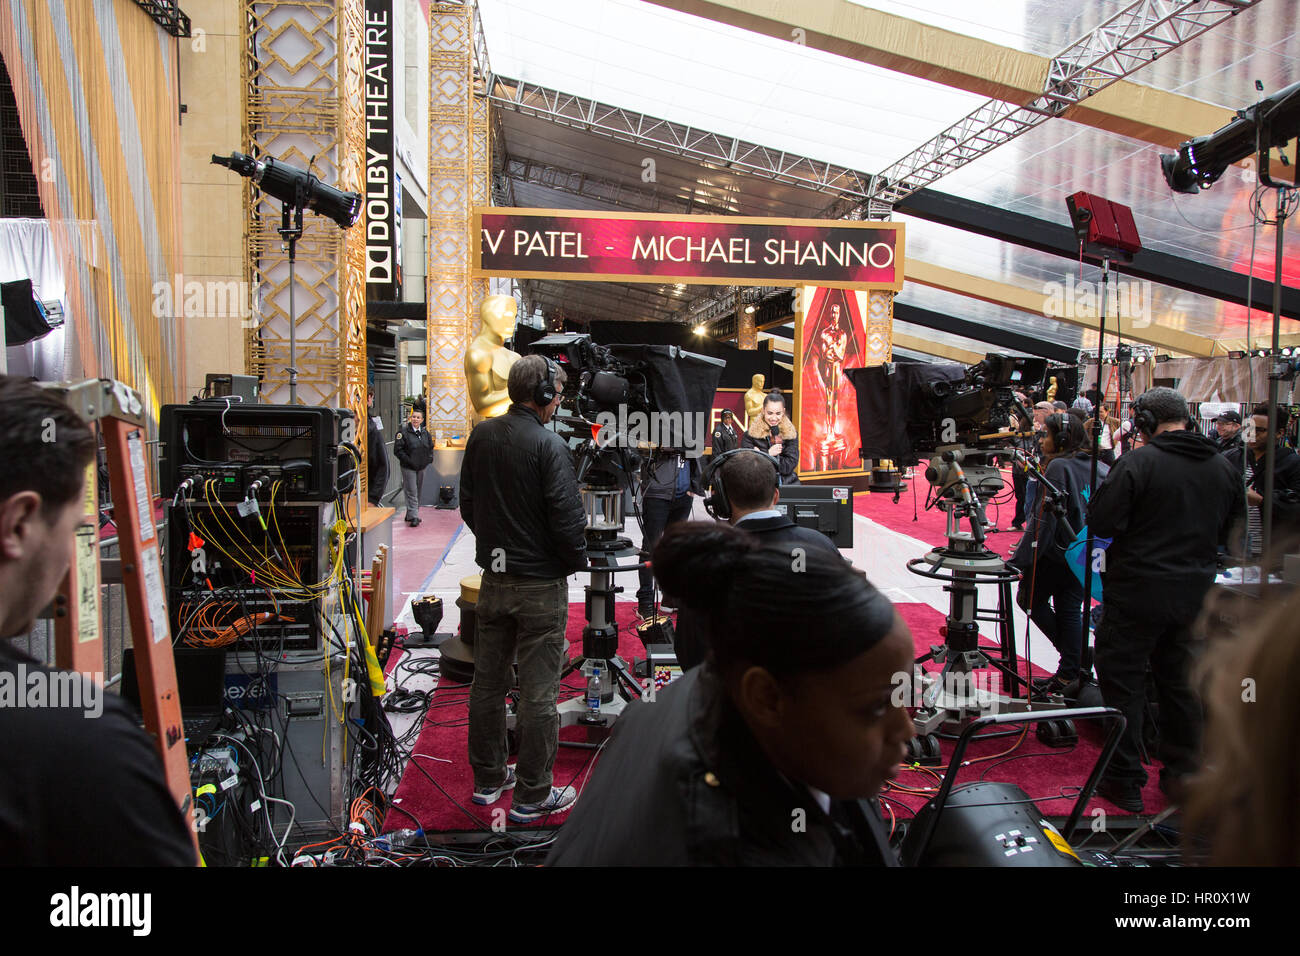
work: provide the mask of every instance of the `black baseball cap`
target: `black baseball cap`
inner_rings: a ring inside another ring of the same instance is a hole
[[[1238,424],[1243,424],[1241,413],[1235,409],[1222,412],[1215,417],[1214,421],[1226,421]]]

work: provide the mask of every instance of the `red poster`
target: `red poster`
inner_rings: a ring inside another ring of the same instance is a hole
[[[800,454],[800,475],[861,473],[863,469],[859,451],[861,445],[855,390],[844,374],[845,369],[865,366],[867,353],[863,295],[837,288],[804,287],[801,297],[804,307],[798,315],[796,360],[797,384],[796,404]]]

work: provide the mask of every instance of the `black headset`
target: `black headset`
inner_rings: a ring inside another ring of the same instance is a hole
[[[532,397],[534,403],[540,407],[548,406],[555,398],[557,394],[557,382],[560,371],[559,366],[548,357],[542,356],[546,366],[546,376],[537,384]]]
[[[1131,407],[1131,420],[1135,429],[1148,437],[1153,436],[1159,424],[1156,420],[1155,414],[1144,406],[1141,395]]]
[[[703,476],[703,485],[711,491],[704,501],[706,512],[717,520],[728,521],[731,517],[731,507],[726,495],[722,473],[722,466],[731,457],[743,454],[752,454],[760,456],[773,467],[776,487],[780,487],[781,479],[778,463],[770,456],[754,448],[738,448],[726,452],[714,458],[710,463]]]

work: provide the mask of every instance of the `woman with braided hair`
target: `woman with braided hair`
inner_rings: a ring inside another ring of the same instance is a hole
[[[910,684],[915,650],[909,631],[888,600],[840,557],[810,550],[793,561],[788,545],[767,546],[753,536],[725,525],[683,522],[668,529],[653,553],[654,566],[666,589],[705,620],[711,637],[707,660],[659,692],[656,699],[632,704],[624,711],[588,785],[547,861],[556,865],[897,865],[874,797],[894,773],[915,730],[898,689]]]

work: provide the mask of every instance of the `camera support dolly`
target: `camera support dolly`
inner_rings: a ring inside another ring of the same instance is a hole
[[[925,764],[936,764],[941,760],[936,730],[957,732],[976,719],[996,713],[1013,713],[1065,707],[1064,702],[1033,701],[1018,696],[1026,680],[1017,673],[1011,586],[1020,574],[984,545],[983,506],[962,477],[963,488],[960,497],[943,497],[938,506],[947,513],[947,544],[907,563],[909,572],[946,583],[944,589],[950,596],[943,641],[913,661],[917,668],[930,661],[943,665],[938,674],[924,673],[913,719],[919,733],[908,744],[909,757]],[[1039,739],[1050,746],[1069,746],[1078,736],[1070,721],[1050,721],[1040,724]],[[979,645],[978,621],[997,623],[1000,644],[996,651]],[[979,608],[978,584],[998,585],[997,610]],[[989,668],[1006,681],[1006,695],[1001,684],[978,687],[973,673]],[[958,529],[963,518],[968,518],[973,532],[963,532]]]
[[[644,688],[618,653],[618,626],[614,620],[614,596],[624,589],[613,584],[614,573],[639,570],[644,564],[617,565],[614,558],[640,555],[629,543],[623,550],[589,550],[591,582],[586,588],[586,624],[582,633],[582,653],[568,664],[560,676],[562,680],[577,671],[587,678],[587,689],[583,696],[559,704],[560,727],[578,725],[609,730],[631,700],[640,698]]]

